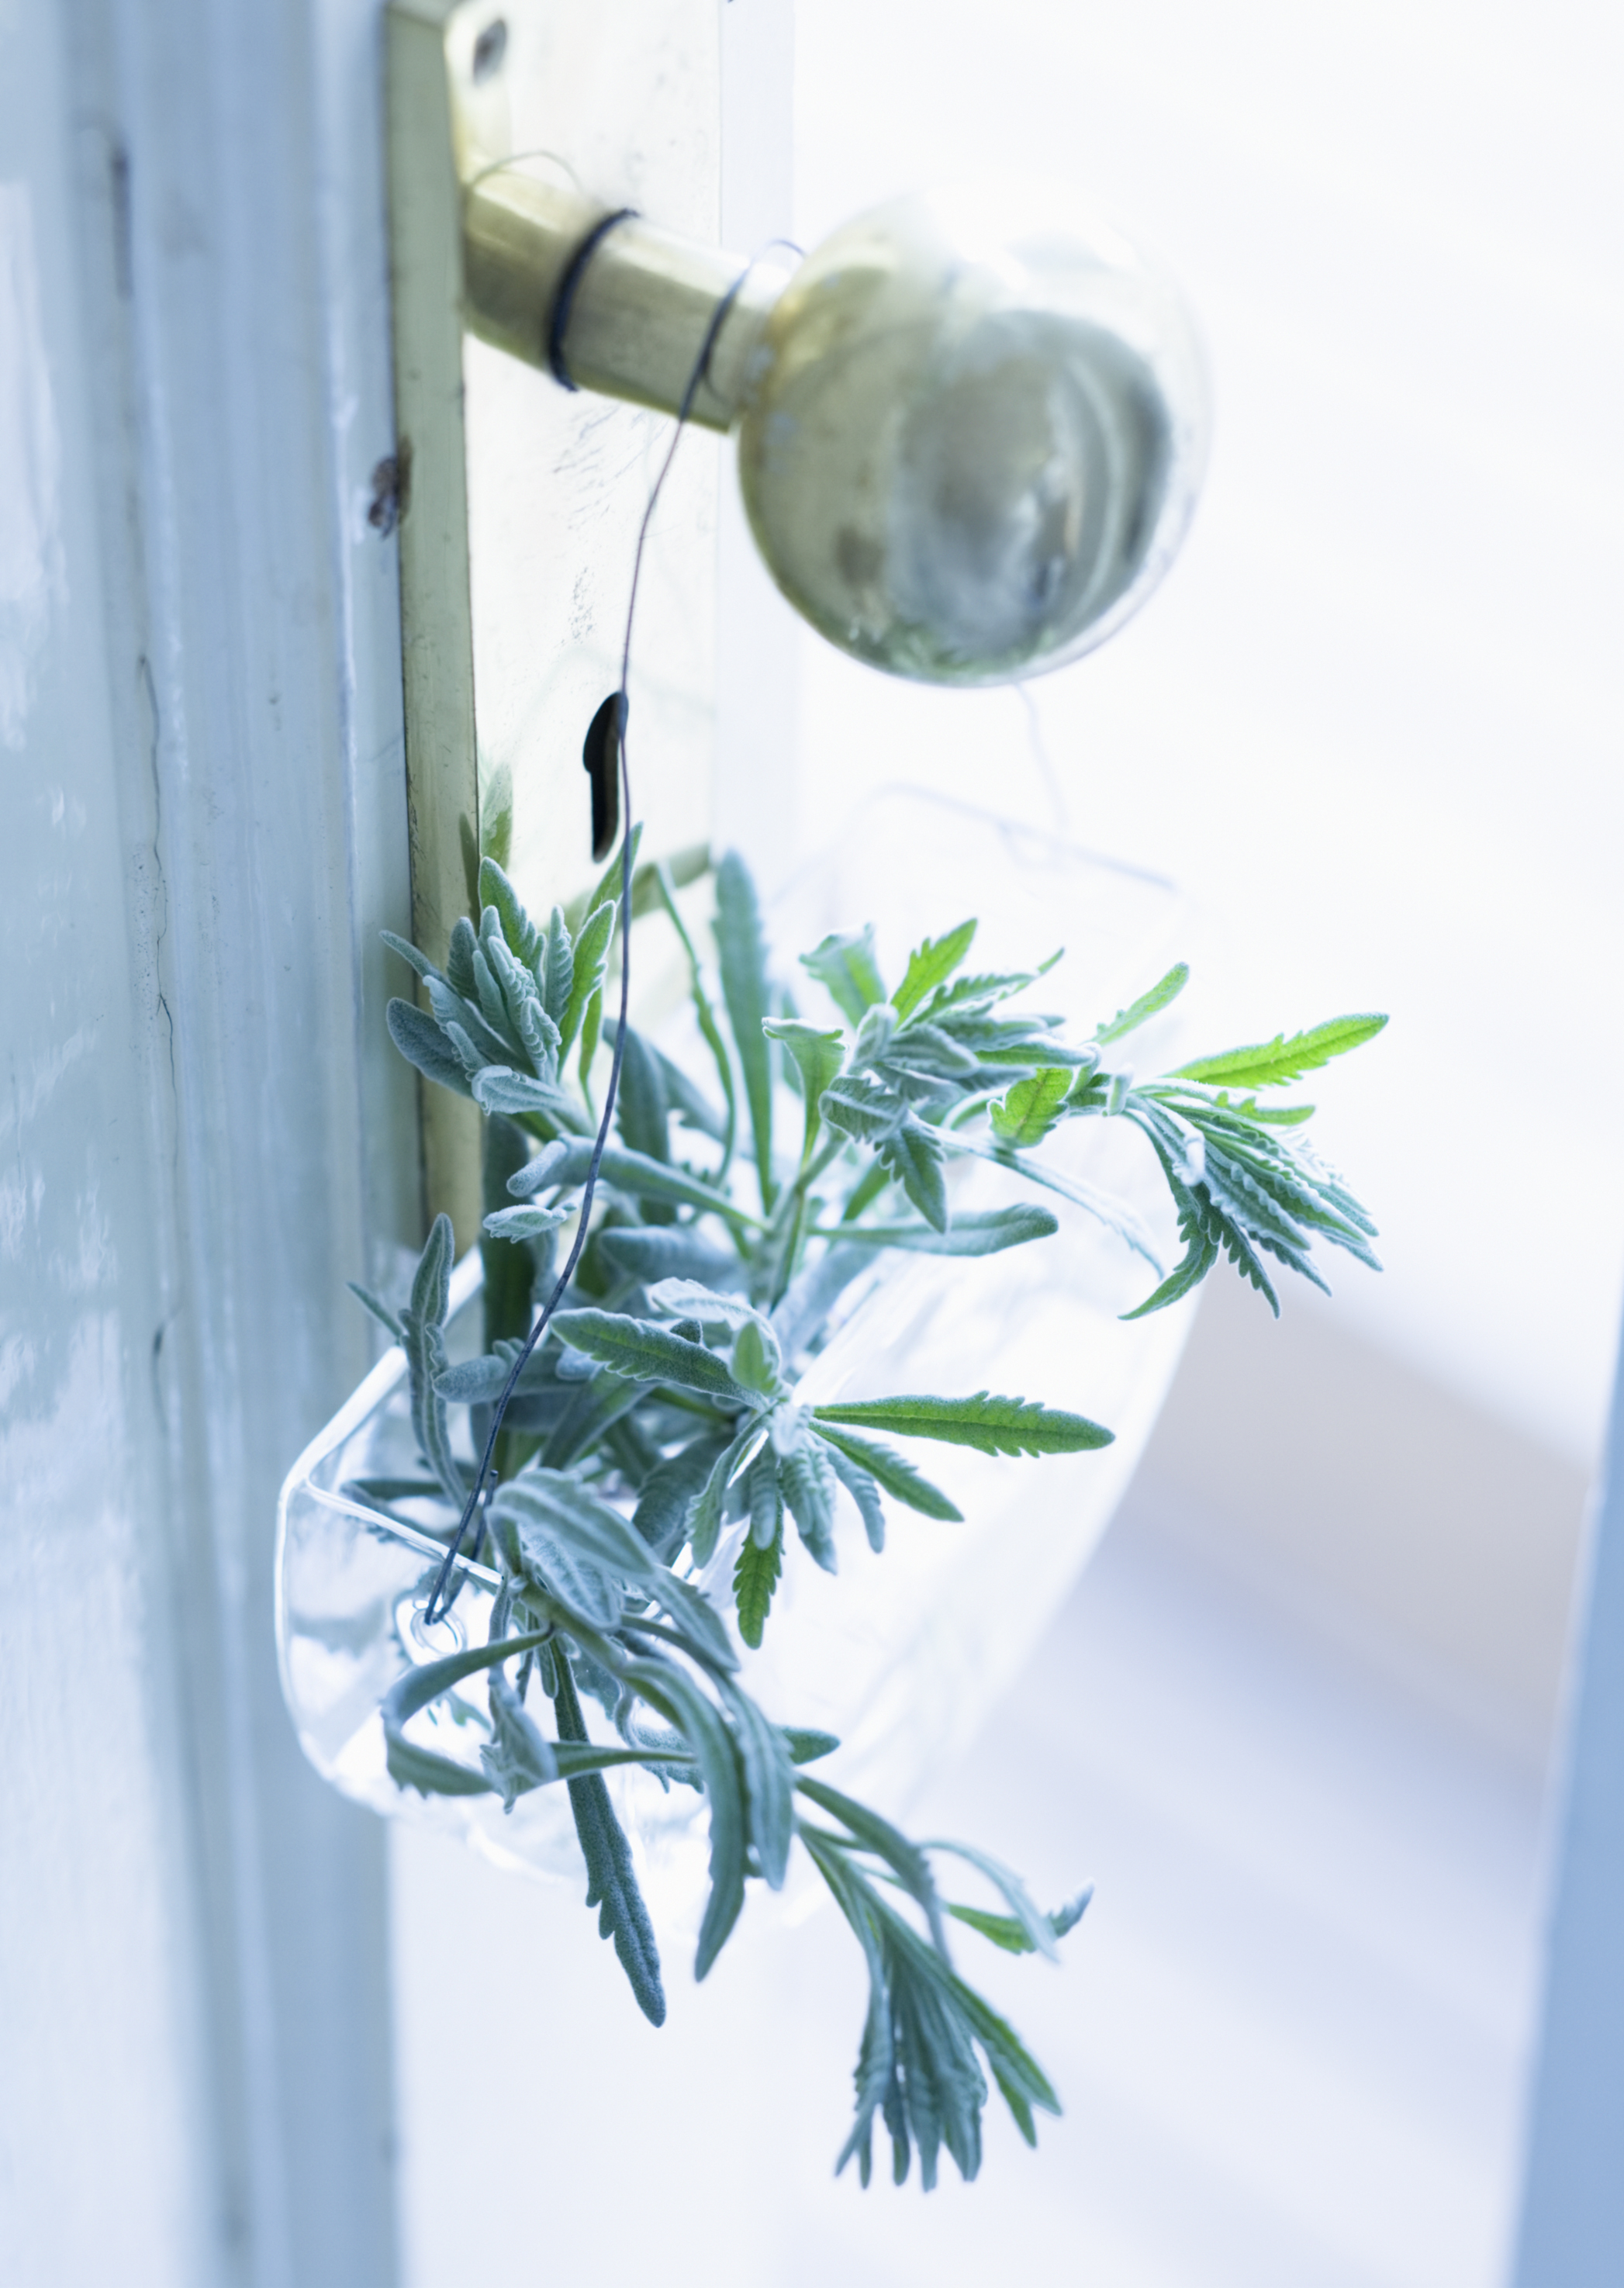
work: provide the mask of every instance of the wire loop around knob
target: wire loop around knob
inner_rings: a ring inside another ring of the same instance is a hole
[[[558,287],[549,318],[546,349],[548,367],[554,379],[567,391],[576,393],[578,386],[570,375],[565,354],[565,343],[575,298],[583,276],[597,249],[612,230],[624,221],[638,218],[638,211],[627,206],[605,215],[594,225],[572,254]]]

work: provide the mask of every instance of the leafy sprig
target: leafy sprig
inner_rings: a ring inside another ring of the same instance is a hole
[[[425,1077],[472,1098],[486,1116],[485,1353],[453,1366],[446,1351],[451,1226],[438,1219],[402,1308],[361,1295],[407,1353],[413,1427],[427,1476],[357,1487],[367,1499],[438,1499],[455,1515],[471,1499],[450,1410],[466,1409],[473,1452],[495,1438],[498,1480],[481,1516],[500,1579],[488,1644],[408,1672],[382,1704],[388,1768],[402,1787],[501,1799],[566,1786],[593,1904],[646,2016],[666,2014],[656,1938],[603,1774],[626,1765],[703,1793],[710,1823],[709,1886],[694,1968],[702,1978],[736,1925],[752,1880],[781,1887],[797,1841],[829,1889],[866,1958],[871,1990],[857,2069],[857,2118],[844,2153],[868,2181],[876,2117],[891,2136],[893,2174],[934,2182],[942,2149],[974,2176],[989,2074],[1026,2137],[1058,2100],[1013,2030],[956,1974],[948,1948],[952,1923],[1008,1951],[1053,1954],[1089,1899],[1042,1915],[1014,1874],[969,1845],[912,1843],[877,1813],[801,1768],[839,1744],[770,1722],[741,1681],[741,1651],[759,1648],[787,1563],[835,1569],[843,1499],[881,1553],[894,1508],[947,1527],[961,1512],[904,1450],[924,1442],[1029,1458],[1097,1450],[1113,1434],[1085,1414],[1019,1396],[901,1393],[806,1404],[796,1393],[845,1291],[886,1249],[973,1259],[1056,1236],[1054,1208],[1026,1201],[955,1213],[948,1173],[968,1154],[1107,1223],[1153,1262],[1154,1244],[1121,1205],[1042,1156],[1047,1140],[1074,1119],[1123,1118],[1144,1136],[1164,1177],[1184,1253],[1130,1317],[1168,1307],[1226,1257],[1279,1308],[1265,1258],[1323,1284],[1311,1247],[1323,1240],[1374,1266],[1371,1219],[1302,1136],[1311,1107],[1260,1099],[1374,1037],[1384,1020],[1354,1016],[1139,1079],[1115,1061],[1119,1045],[1176,1001],[1189,976],[1180,964],[1079,1045],[1022,999],[1058,957],[1025,972],[970,971],[973,920],[922,941],[889,991],[870,929],[828,937],[801,965],[838,1022],[804,1020],[773,979],[754,885],[736,857],[717,868],[717,974],[708,974],[666,874],[640,870],[632,909],[664,909],[687,959],[692,1006],[721,1098],[630,1027],[619,1034],[618,1143],[602,1151],[591,1216],[582,1217],[597,1124],[590,1092],[608,952],[631,853],[622,852],[586,900],[535,923],[492,856],[478,868],[479,916],[457,923],[443,971],[397,938],[427,1003],[391,1003],[391,1034]],[[571,1227],[582,1244],[543,1339],[516,1366]],[[998,1905],[943,1899],[931,1861],[946,1852],[977,1869]],[[479,1760],[443,1753],[453,1732],[437,1714],[450,1694]],[[593,1736],[583,1705],[599,1704],[614,1740]],[[779,1117],[788,1086],[801,1096],[798,1121]],[[463,1692],[483,1677],[482,1709]]]

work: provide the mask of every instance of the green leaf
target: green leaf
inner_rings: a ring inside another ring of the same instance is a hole
[[[482,1768],[496,1791],[503,1795],[504,1811],[511,1811],[519,1794],[556,1781],[560,1776],[558,1759],[551,1744],[545,1740],[499,1664],[488,1677],[487,1694],[493,1738],[479,1752]]]
[[[535,927],[503,869],[504,862],[492,854],[482,858],[479,873],[478,895],[481,910],[493,908],[498,915],[503,937],[511,953],[535,975],[543,947],[543,933]]]
[[[462,1470],[452,1453],[444,1403],[435,1386],[448,1363],[443,1333],[448,1308],[449,1279],[455,1246],[451,1220],[443,1212],[435,1219],[415,1274],[409,1301],[400,1315],[402,1343],[408,1366],[410,1414],[419,1451],[438,1476],[448,1499],[460,1508],[467,1492]]]
[[[937,1950],[946,1957],[946,1941],[941,1920],[940,1903],[930,1866],[923,1850],[869,1807],[819,1780],[803,1776],[796,1782],[798,1791],[841,1821],[859,1845],[881,1857],[923,1911]]]
[[[638,1885],[630,1848],[601,1778],[596,1776],[569,1781],[571,1807],[588,1874],[587,1906],[599,1906],[599,1935],[612,1940],[639,2007],[654,2026],[663,2024],[666,2011],[657,1946],[650,1918]],[[567,1659],[556,1663],[555,1714],[560,1742],[587,1743],[588,1736]]]
[[[416,1714],[466,1677],[540,1644],[551,1632],[544,1630],[471,1649],[407,1671],[384,1697],[380,1711],[385,1737],[387,1767],[398,1785],[413,1787],[422,1793],[472,1794],[494,1791],[488,1780],[474,1769],[416,1746],[404,1737],[404,1726]]]
[[[383,930],[379,933],[383,942],[408,964],[421,979],[427,981],[440,976],[432,963],[414,944],[388,930]]]
[[[708,1564],[716,1549],[725,1501],[731,1479],[751,1439],[760,1434],[752,1422],[717,1457],[693,1508],[689,1527],[689,1542],[694,1566],[701,1568]]]
[[[606,1225],[597,1233],[597,1243],[603,1255],[616,1267],[650,1287],[674,1278],[691,1280],[712,1291],[743,1284],[748,1267],[738,1255],[711,1244],[690,1226],[644,1228]]]
[[[970,1446],[986,1453],[1044,1455],[1096,1450],[1113,1442],[1113,1433],[1081,1416],[982,1391],[968,1398],[950,1399],[929,1396],[897,1396],[875,1401],[817,1406],[813,1410],[815,1422],[885,1431],[896,1435],[928,1438]]]
[[[737,1111],[735,1084],[732,1063],[704,984],[699,957],[676,899],[674,884],[666,865],[655,869],[655,882],[659,896],[687,956],[690,969],[691,997],[699,1028],[712,1057],[725,1100],[725,1117],[721,1139],[723,1148],[721,1172],[725,1175],[732,1162],[736,1132]]]
[[[1004,1950],[1017,1955],[1034,1951],[1034,1942],[1022,1921],[1014,1916],[999,1914],[948,1901],[945,1905],[948,1915],[966,1924]],[[1057,1939],[1064,1936],[1080,1921],[1093,1896],[1093,1886],[1089,1886],[1069,1903],[1042,1918],[1050,1934]]]
[[[397,1344],[405,1340],[400,1319],[375,1295],[358,1283],[352,1281],[346,1283],[350,1291],[370,1314],[382,1324]]]
[[[654,1466],[644,1480],[631,1523],[661,1562],[673,1563],[687,1537],[690,1515],[715,1466],[729,1442],[706,1432]]]
[[[511,767],[504,761],[494,769],[479,797],[480,849],[482,853],[481,877],[484,864],[493,862],[504,867],[510,861],[513,821],[513,788]]]
[[[828,1457],[818,1442],[809,1441],[796,1450],[779,1458],[777,1477],[783,1499],[794,1518],[803,1543],[820,1568],[833,1574],[837,1569],[833,1537],[835,1505],[833,1469]]]
[[[1158,982],[1106,1024],[1097,1028],[1094,1038],[1103,1045],[1127,1036],[1172,1003],[1183,990],[1190,975],[1188,964],[1177,963]]]
[[[746,1837],[745,1805],[735,1743],[720,1714],[686,1674],[663,1661],[638,1660],[627,1663],[624,1679],[680,1732],[693,1751],[710,1809],[710,1892],[700,1932],[694,1967],[695,1981],[703,1981],[731,1931],[743,1905]]]
[[[922,1850],[950,1853],[974,1865],[1003,1896],[1029,1947],[1057,1961],[1059,1958],[1055,1934],[1050,1921],[1036,1906],[1020,1877],[994,1858],[975,1847],[954,1841],[936,1840],[921,1844]]]
[[[880,1160],[901,1187],[913,1205],[935,1230],[945,1234],[949,1220],[943,1168],[944,1147],[935,1132],[910,1117],[894,1131],[877,1139],[875,1147]]]
[[[1031,1147],[1043,1141],[1060,1116],[1060,1108],[1072,1084],[1072,1072],[1064,1066],[1046,1066],[1026,1079],[1015,1084],[1002,1099],[995,1100],[988,1107],[990,1124],[1000,1143],[1015,1148]]]
[[[566,1207],[543,1208],[530,1204],[496,1210],[486,1216],[483,1222],[483,1230],[493,1238],[508,1242],[527,1241],[543,1236],[568,1220],[573,1210]]]
[[[704,1394],[735,1411],[751,1410],[757,1402],[755,1395],[734,1380],[721,1357],[654,1323],[590,1308],[557,1313],[551,1330],[569,1345],[627,1377],[649,1383],[668,1383]]]
[[[888,1447],[860,1436],[853,1431],[836,1428],[824,1420],[814,1420],[814,1433],[875,1481],[886,1491],[920,1513],[945,1521],[963,1521],[963,1513],[918,1472],[909,1459]]]
[[[905,1020],[924,997],[944,983],[963,960],[975,936],[978,923],[973,919],[964,922],[936,941],[926,937],[910,957],[902,985],[893,1000],[899,1017]]]
[[[760,1228],[759,1219],[739,1208],[724,1195],[676,1167],[668,1167],[640,1154],[610,1148],[601,1156],[599,1182],[635,1199],[657,1198],[716,1213],[733,1223]],[[593,1148],[590,1140],[573,1142],[547,1180],[561,1187],[583,1183],[590,1165]]]
[[[782,1889],[795,1825],[793,1765],[782,1734],[731,1679],[717,1680],[717,1689],[730,1718],[744,1776],[748,1829],[764,1878],[772,1890]]]
[[[781,1524],[771,1545],[764,1549],[748,1536],[740,1550],[733,1577],[738,1627],[742,1641],[752,1649],[760,1648],[764,1625],[781,1569],[782,1536]]]
[[[579,1135],[590,1130],[590,1123],[582,1108],[563,1089],[503,1065],[488,1064],[476,1074],[469,1092],[487,1115],[502,1114],[513,1117],[538,1116],[551,1125]]]
[[[860,1022],[867,1008],[887,999],[874,955],[873,925],[866,925],[860,933],[828,935],[815,949],[800,957],[802,965],[824,985],[845,1017],[854,1024]]]
[[[763,1551],[772,1546],[780,1537],[783,1515],[783,1500],[779,1481],[778,1460],[770,1441],[763,1448],[747,1474],[745,1482],[749,1519],[749,1541]]]
[[[1035,1206],[1019,1205],[1004,1209],[955,1215],[945,1234],[926,1224],[885,1225],[843,1224],[834,1230],[822,1230],[813,1235],[848,1243],[966,1258],[985,1256],[1054,1235],[1060,1227],[1053,1213]]]
[[[618,908],[613,900],[598,906],[584,922],[573,947],[573,961],[568,998],[557,1021],[560,1038],[559,1061],[561,1066],[581,1029],[589,1005],[600,988]]]
[[[1287,1039],[1282,1033],[1267,1044],[1237,1049],[1182,1066],[1169,1077],[1231,1087],[1250,1088],[1283,1085],[1367,1043],[1383,1029],[1389,1019],[1383,1014],[1357,1014],[1334,1019]]]
[[[617,1100],[617,1121],[625,1147],[662,1164],[670,1162],[668,1100],[660,1066],[652,1050],[637,1031],[627,1027]]]
[[[801,1076],[804,1103],[804,1132],[801,1165],[808,1165],[821,1124],[822,1094],[840,1071],[844,1052],[844,1037],[839,1030],[820,1031],[796,1020],[766,1020],[763,1029],[767,1037],[782,1044],[790,1052]]]
[[[469,1077],[453,1044],[435,1019],[412,1003],[398,997],[390,1001],[385,1012],[387,1029],[399,1052],[427,1078],[467,1098],[473,1094]]]
[[[798,1766],[820,1760],[836,1752],[841,1744],[837,1736],[818,1730],[787,1727],[780,1728],[793,1764]]]
[[[860,1515],[870,1546],[878,1554],[884,1547],[885,1522],[875,1479],[836,1448],[831,1445],[831,1458],[836,1474],[852,1496]]]
[[[763,1210],[770,1212],[776,1193],[772,1164],[772,1088],[771,1062],[763,1027],[771,1012],[765,955],[755,886],[741,857],[730,852],[717,869],[717,911],[715,926],[724,998],[742,1069]]]

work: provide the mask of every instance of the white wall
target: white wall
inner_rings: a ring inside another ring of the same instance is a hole
[[[820,0],[799,18],[799,228],[808,243],[861,205],[933,177],[1039,167],[1086,190],[1182,278],[1208,339],[1217,411],[1212,475],[1185,558],[1139,623],[1104,651],[1032,689],[1042,742],[1078,838],[1174,874],[1207,910],[1192,1005],[1217,1045],[1352,1007],[1390,1010],[1390,1034],[1323,1085],[1326,1140],[1382,1225],[1383,1279],[1348,1267],[1334,1278],[1345,1323],[1582,1463],[1597,1443],[1624,1271],[1624,1199],[1616,1180],[1624,1073],[1612,1052],[1624,933],[1615,863],[1624,817],[1624,681],[1619,675],[1624,330],[1616,289],[1624,210],[1616,120],[1621,20],[1591,0]],[[883,681],[807,643],[804,798],[832,818],[879,775],[923,777],[1037,817],[1051,812],[1019,698],[923,694]]]

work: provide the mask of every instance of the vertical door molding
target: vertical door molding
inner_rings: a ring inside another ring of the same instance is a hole
[[[59,322],[33,354],[55,393],[66,489],[85,509],[43,641],[59,679],[26,717],[6,801],[24,827],[47,781],[87,835],[20,870],[7,944],[34,918],[53,930],[49,1000],[8,1015],[23,1238],[62,1199],[40,1272],[56,1279],[76,1214],[83,1248],[99,1246],[108,1392],[93,1422],[44,1409],[43,1498],[82,1518],[70,1593],[45,1563],[12,1585],[34,1667],[27,1737],[48,1711],[64,1773],[115,1753],[140,1763],[131,1810],[155,1892],[150,1958],[170,1991],[161,2025],[148,1994],[99,1987],[95,2027],[52,2080],[97,2091],[98,2118],[141,2142],[149,2089],[173,2089],[167,2177],[139,2230],[104,2232],[100,2250],[129,2280],[286,2288],[384,2288],[397,2276],[384,1833],[308,1771],[281,1704],[273,1635],[273,1509],[282,1470],[368,1363],[368,1334],[345,1279],[387,1280],[419,1217],[415,1092],[384,1037],[381,925],[408,927],[377,16],[370,0],[223,9],[194,0],[23,0],[14,48],[37,65],[24,181],[69,269],[49,281]],[[8,2127],[6,2244],[47,2251],[40,2288],[81,2280],[46,2149],[67,2145],[96,2168],[61,2105]],[[27,1938],[40,1978],[70,1985],[122,1906],[95,1884],[106,1805],[63,1785],[46,1847],[77,1870],[71,1912]],[[85,1170],[64,1163],[65,1099],[51,1102],[50,1059],[81,1038],[98,1086],[79,1091]],[[115,1743],[94,1676],[104,1641],[128,1662],[140,1712]],[[36,1287],[16,1323],[57,1304]]]

